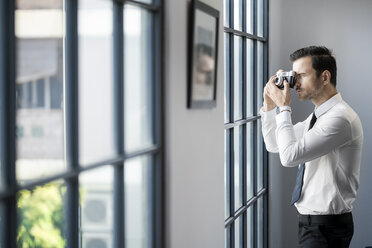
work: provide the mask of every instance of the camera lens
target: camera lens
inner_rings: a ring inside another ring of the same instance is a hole
[[[275,84],[277,87],[281,89],[284,88],[283,82],[283,78],[281,77],[277,77],[275,80]]]
[[[277,87],[281,89],[284,88],[283,75],[284,77],[285,72],[279,71],[281,72],[278,72],[276,73],[275,84]]]

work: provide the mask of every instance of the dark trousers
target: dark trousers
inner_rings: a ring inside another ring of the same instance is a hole
[[[348,248],[352,238],[354,231],[353,219],[351,213],[348,213],[340,215],[299,215],[299,230],[298,235],[299,243],[299,247],[304,248]]]

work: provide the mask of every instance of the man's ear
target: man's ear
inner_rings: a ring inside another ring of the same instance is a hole
[[[323,72],[321,76],[322,80],[324,84],[329,84],[331,79],[331,75],[330,71],[326,70],[324,71]]]

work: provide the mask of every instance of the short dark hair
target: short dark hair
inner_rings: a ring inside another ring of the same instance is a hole
[[[334,56],[333,55],[331,50],[323,46],[311,46],[299,49],[291,54],[289,59],[293,62],[298,59],[304,57],[310,56],[312,59],[312,66],[316,72],[316,76],[319,77],[320,75],[324,70],[328,70],[331,74],[331,80],[330,78],[331,84],[335,87],[336,87],[337,75],[337,69],[336,60]]]

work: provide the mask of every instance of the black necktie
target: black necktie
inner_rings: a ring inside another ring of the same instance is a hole
[[[300,198],[303,184],[303,180],[305,168],[305,163],[302,163],[299,167],[296,180],[296,184],[292,195],[291,205],[292,205],[297,202]],[[308,131],[309,130],[313,127],[317,119],[315,113],[313,113],[312,119],[311,119]]]

